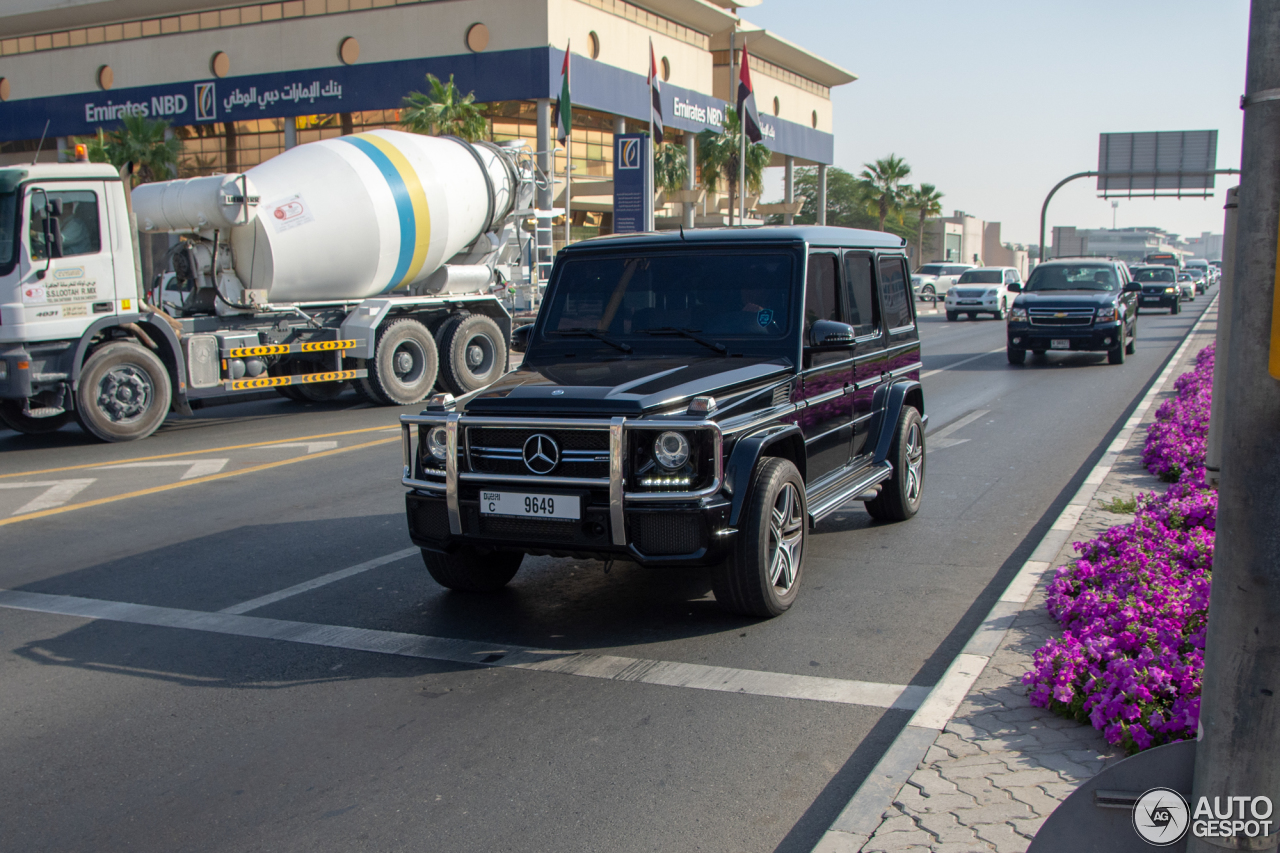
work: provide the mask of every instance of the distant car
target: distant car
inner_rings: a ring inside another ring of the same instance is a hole
[[[955,285],[947,291],[945,303],[947,321],[956,321],[961,314],[967,315],[969,319],[976,319],[978,314],[989,314],[1002,321],[1016,297],[1016,291],[1010,291],[1009,286],[1022,282],[1018,270],[1011,267],[984,267],[967,270],[960,275]]]
[[[1171,314],[1177,314],[1180,310],[1181,295],[1177,280],[1177,272],[1173,267],[1162,265],[1145,265],[1132,268],[1132,278],[1142,286],[1142,293],[1139,299],[1138,308],[1168,308]]]
[[[1194,301],[1197,292],[1196,283],[1192,274],[1185,272],[1178,274],[1177,281],[1181,296],[1185,301]]]
[[[1195,295],[1203,294],[1207,291],[1209,284],[1209,276],[1207,272],[1208,268],[1188,267],[1183,273],[1190,277],[1193,283]]]
[[[946,293],[966,270],[974,269],[975,265],[941,262],[936,262],[920,266],[911,277],[912,290],[917,299],[929,299]]]
[[[1020,292],[1010,309],[1007,327],[1007,356],[1010,364],[1023,365],[1028,350],[1040,357],[1050,350],[1107,352],[1110,364],[1123,364],[1127,355],[1135,354],[1137,325],[1136,308],[1141,286],[1131,280],[1125,265],[1118,260],[1049,260],[1035,267],[1024,286],[1014,285]]]

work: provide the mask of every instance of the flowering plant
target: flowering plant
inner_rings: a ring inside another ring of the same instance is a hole
[[[1167,742],[1194,737],[1198,723],[1203,657],[1218,496],[1205,485],[1203,464],[1213,364],[1213,346],[1198,353],[1195,368],[1175,381],[1176,395],[1161,406],[1147,438],[1143,459],[1151,473],[1176,482],[1163,494],[1139,493],[1134,522],[1110,528],[1091,541],[1075,543],[1078,559],[1058,569],[1048,588],[1047,607],[1064,628],[1062,636],[1051,640],[1035,653],[1033,669],[1023,676],[1032,703],[1101,729],[1108,741],[1132,753]]]

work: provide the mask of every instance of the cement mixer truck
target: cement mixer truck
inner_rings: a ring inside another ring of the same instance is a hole
[[[530,222],[537,171],[528,149],[382,130],[304,144],[239,174],[224,174],[140,185],[130,195],[119,171],[76,152],[77,162],[0,169],[0,421],[27,435],[49,432],[76,418],[89,433],[104,441],[135,440],[154,433],[170,411],[188,414],[208,402],[272,390],[297,400],[331,399],[351,384],[367,401],[385,405],[416,404],[438,387],[457,396],[487,385],[505,372],[512,325],[504,296],[510,287],[536,281],[537,248]],[[143,282],[137,232],[173,235],[160,273]]]

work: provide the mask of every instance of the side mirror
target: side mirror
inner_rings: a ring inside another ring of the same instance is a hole
[[[1023,285],[1019,282],[1012,282],[1007,285],[1007,289],[1011,292],[1017,293],[1021,293],[1023,290]]]
[[[855,335],[853,327],[844,323],[828,320],[816,320],[811,328],[809,338],[809,345],[815,347],[838,346],[847,346],[853,344]]]
[[[526,351],[527,346],[530,335],[534,327],[533,324],[526,324],[513,329],[511,336],[511,343],[510,347],[513,352],[518,352],[522,353]]]
[[[1124,286],[1123,292],[1130,293],[1128,292],[1141,293],[1142,289],[1142,285],[1139,282],[1131,281]]]

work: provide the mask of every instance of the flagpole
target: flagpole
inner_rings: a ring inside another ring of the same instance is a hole
[[[739,225],[745,224],[745,197],[746,191],[745,182],[746,126],[746,116],[744,115],[746,103],[742,101],[739,105],[740,144],[738,193],[739,197]],[[746,62],[746,39],[744,33],[741,64]]]
[[[735,55],[735,41],[737,24],[735,20],[730,32],[730,79],[729,83],[730,99],[732,101],[736,93],[737,79]],[[728,209],[729,226],[733,224],[733,208],[731,203]],[[732,202],[732,191],[730,201]]]
[[[570,199],[571,193],[572,147],[571,129],[566,135],[566,170],[565,213],[565,245],[569,245],[571,241],[571,203]]]

